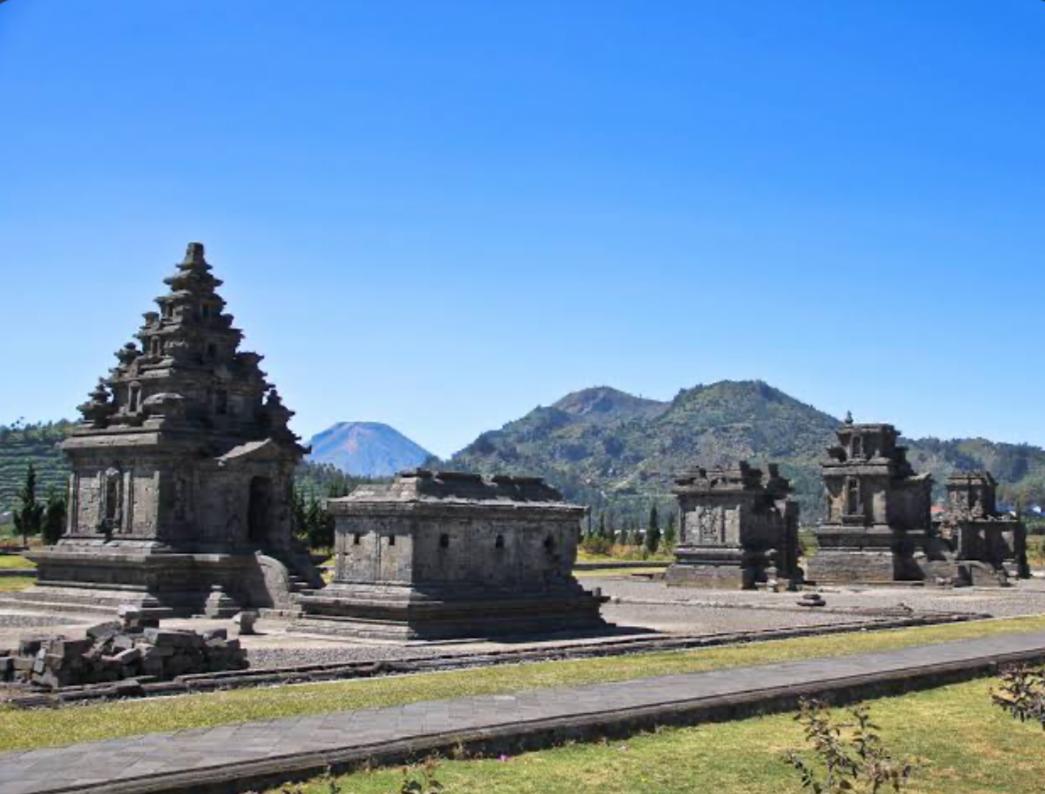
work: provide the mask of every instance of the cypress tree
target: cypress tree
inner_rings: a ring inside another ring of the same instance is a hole
[[[656,552],[660,544],[661,536],[659,525],[659,519],[656,506],[655,504],[651,506],[648,524],[645,539],[645,547],[651,554]]]
[[[17,496],[20,504],[18,508],[14,513],[14,525],[17,532],[22,536],[23,546],[28,546],[28,537],[40,533],[44,507],[36,498],[36,473],[33,465],[30,461],[27,469],[25,481]]]

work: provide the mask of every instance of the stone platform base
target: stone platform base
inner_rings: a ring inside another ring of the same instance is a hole
[[[807,580],[818,585],[827,584],[890,584],[900,581],[920,581],[923,577],[919,575],[911,575],[911,570],[914,565],[913,560],[908,561],[898,560],[890,550],[843,550],[821,549],[808,560],[805,566]]]
[[[224,617],[246,608],[285,608],[292,605],[291,576],[284,565],[276,559],[256,553],[227,554],[187,553],[144,547],[114,546],[58,546],[32,552],[29,556],[38,566],[38,584],[28,590],[5,595],[0,602],[8,606],[35,611],[113,613],[123,604],[133,605],[150,617],[180,617],[202,614]]]
[[[604,630],[611,626],[599,616],[599,609],[605,598],[577,587],[544,593],[472,591],[424,591],[402,587],[333,584],[321,590],[298,596],[302,615],[291,624],[289,631],[359,638],[410,640],[473,639],[511,635],[522,636],[545,635],[562,632],[586,632]]]
[[[667,586],[718,589],[754,589],[757,583],[753,574],[736,565],[692,564],[684,564],[674,563],[665,570],[664,581]]]

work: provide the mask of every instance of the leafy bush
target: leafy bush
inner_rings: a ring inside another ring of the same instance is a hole
[[[787,762],[797,770],[801,777],[802,787],[816,794],[838,794],[842,792],[865,792],[872,794],[889,789],[897,793],[905,789],[914,767],[910,760],[895,760],[878,735],[879,727],[871,721],[868,708],[863,703],[848,710],[853,722],[837,722],[821,701],[803,699],[795,719],[802,725],[804,735],[813,755],[813,760],[807,761],[798,751],[790,750],[785,755]]]
[[[1037,721],[1045,731],[1045,665],[1036,667],[1020,664],[1008,667],[1002,672],[1000,688],[991,692],[992,701],[1020,722]]]

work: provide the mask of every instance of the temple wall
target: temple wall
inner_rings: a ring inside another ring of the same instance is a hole
[[[498,587],[542,584],[569,579],[576,555],[578,528],[576,520],[490,519],[465,518],[449,515],[442,519],[345,516],[337,516],[337,581],[356,583],[401,583]]]

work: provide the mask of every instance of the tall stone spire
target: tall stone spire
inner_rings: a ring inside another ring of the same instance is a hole
[[[56,549],[33,553],[43,582],[74,582],[77,587],[48,593],[55,603],[87,592],[98,605],[134,604],[157,614],[188,614],[214,608],[289,605],[289,593],[281,589],[289,574],[273,576],[259,569],[263,559],[268,572],[286,565],[314,587],[323,584],[305,552],[293,539],[292,486],[294,470],[304,451],[287,425],[292,415],[260,368],[261,355],[239,349],[242,337],[217,290],[222,282],[214,276],[201,244],[193,242],[165,282],[169,291],[154,300],[159,310],[146,312],[135,342],[126,343],[115,352],[116,363],[80,407],[84,420],[62,445],[71,465],[68,525]]]

